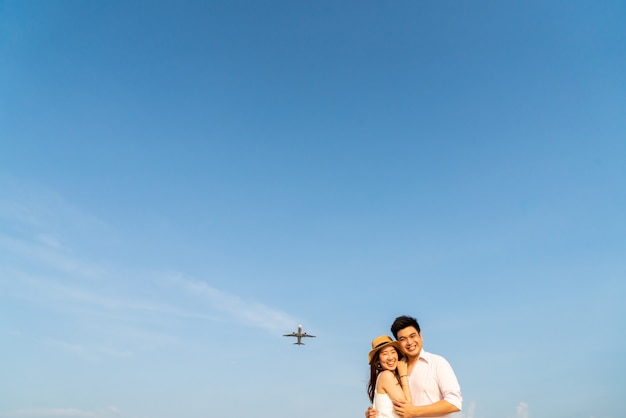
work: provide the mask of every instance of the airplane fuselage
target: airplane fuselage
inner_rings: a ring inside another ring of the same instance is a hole
[[[298,325],[298,330],[299,331],[288,334],[282,336],[295,337],[297,338],[297,341],[293,344],[298,345],[305,345],[302,341],[303,336],[304,337],[312,337],[314,338],[315,336],[305,333],[307,332],[302,333],[302,325]]]

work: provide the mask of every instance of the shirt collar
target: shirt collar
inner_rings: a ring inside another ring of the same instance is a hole
[[[426,363],[430,363],[432,358],[431,353],[427,352],[422,348],[422,349],[420,352],[418,359],[418,361],[422,360],[426,362]]]

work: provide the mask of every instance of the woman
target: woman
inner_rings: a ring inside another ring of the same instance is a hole
[[[401,355],[400,346],[398,342],[393,340],[388,336],[379,336],[372,341],[372,349],[368,355],[368,359],[370,366],[370,378],[368,386],[368,392],[369,398],[378,413],[377,418],[399,418],[393,409],[393,400],[403,399],[411,402],[407,373],[407,363],[398,361]]]

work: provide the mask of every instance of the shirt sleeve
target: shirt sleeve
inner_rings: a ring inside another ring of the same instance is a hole
[[[449,362],[440,356],[437,369],[438,383],[442,398],[459,409],[460,411],[462,408],[462,398],[460,386],[453,370]]]

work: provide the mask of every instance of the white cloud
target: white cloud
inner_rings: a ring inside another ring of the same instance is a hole
[[[464,410],[462,414],[465,418],[474,418],[474,416],[476,408],[476,403],[473,401],[468,404],[470,405],[463,409]]]
[[[520,402],[520,403],[516,408],[516,418],[529,418],[528,405],[528,404],[524,402]]]

